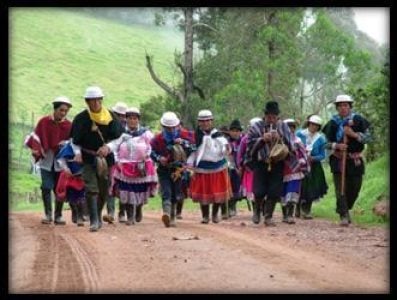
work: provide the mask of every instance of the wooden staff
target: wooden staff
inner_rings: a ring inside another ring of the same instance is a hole
[[[340,194],[342,198],[345,198],[345,186],[346,168],[346,163],[347,153],[347,149],[342,152],[341,172],[341,183]],[[348,139],[346,134],[344,134],[343,139],[343,144],[346,144],[347,146],[347,141]]]

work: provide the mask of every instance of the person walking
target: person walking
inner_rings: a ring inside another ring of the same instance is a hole
[[[362,153],[367,143],[371,141],[370,122],[360,114],[352,111],[353,103],[353,99],[348,95],[338,95],[334,102],[337,112],[324,126],[323,131],[328,141],[327,148],[332,150],[329,160],[330,168],[333,175],[333,181],[335,186],[336,204],[336,212],[340,217],[340,226],[348,226],[351,222],[351,216],[349,212],[353,207],[359,195],[361,189],[365,167]],[[345,162],[343,159],[345,150],[346,155]],[[345,172],[343,172],[343,165],[345,165]],[[342,183],[344,183],[344,188],[342,191]]]
[[[197,150],[192,153],[188,159],[188,166],[193,170],[194,174],[191,178],[190,187],[190,196],[193,202],[200,203],[200,207],[202,215],[202,219],[201,223],[205,224],[209,224],[210,204],[212,204],[212,223],[219,223],[218,213],[220,205],[229,200],[232,194],[231,184],[228,172],[226,156],[230,154],[231,150],[227,140],[217,129],[213,127],[213,116],[211,110],[200,110],[197,117],[198,123],[198,127],[195,132],[196,146]]]
[[[55,203],[54,220],[52,216],[52,208],[51,191],[55,192],[60,173],[62,169],[59,165],[55,158],[62,145],[68,140],[71,132],[72,124],[66,117],[72,105],[69,99],[64,96],[56,97],[52,102],[53,106],[53,111],[51,115],[42,117],[38,122],[33,132],[25,139],[25,145],[30,148],[33,156],[38,163],[40,168],[41,180],[41,191],[44,208],[44,217],[41,222],[44,224],[51,224],[53,220],[55,225],[65,225],[66,223],[62,217],[63,202],[56,199]]]
[[[297,135],[302,141],[305,146],[306,151],[310,164],[310,171],[303,180],[302,184],[302,188],[299,201],[296,212],[296,216],[298,217],[302,216],[303,219],[312,219],[311,209],[313,201],[318,201],[327,193],[328,187],[325,177],[324,171],[322,166],[322,162],[325,158],[325,150],[326,140],[320,130],[323,122],[321,118],[317,115],[310,115],[307,119],[307,128],[298,131]]]
[[[267,226],[276,226],[272,218],[276,203],[280,201],[283,193],[283,175],[284,161],[285,157],[275,161],[271,159],[271,151],[278,141],[282,141],[287,147],[291,156],[295,148],[293,144],[291,133],[287,124],[282,122],[278,116],[280,112],[278,102],[274,101],[270,101],[265,104],[263,120],[255,123],[249,130],[247,134],[248,142],[246,164],[254,171],[253,189],[255,200],[255,206],[253,223],[257,224],[260,222],[262,207],[264,201],[264,224]],[[299,162],[295,161],[294,164]]]
[[[74,119],[72,125],[72,135],[73,143],[81,148],[81,151],[76,151],[75,161],[83,163],[83,171],[82,175],[86,189],[86,200],[88,205],[90,216],[90,231],[94,232],[99,230],[102,226],[102,210],[109,197],[108,190],[110,186],[110,170],[114,162],[114,156],[112,152],[104,158],[105,151],[103,146],[110,141],[118,138],[122,133],[122,129],[121,124],[116,115],[102,105],[104,95],[101,88],[97,86],[91,86],[86,89],[84,97],[87,108],[79,113]]]
[[[113,167],[110,191],[111,196],[116,196],[120,199],[120,203],[126,207],[127,217],[126,225],[131,225],[141,221],[143,217],[142,210],[143,205],[148,204],[148,198],[154,196],[157,190],[157,176],[153,161],[150,157],[151,151],[151,147],[150,143],[153,136],[152,132],[139,124],[141,114],[138,108],[132,107],[127,109],[126,113],[127,125],[126,131],[117,139],[106,144],[107,150],[105,154],[107,155],[112,152],[117,154],[118,160]]]
[[[194,144],[194,136],[192,132],[180,127],[180,120],[174,112],[168,111],[162,114],[160,121],[163,130],[156,135],[151,142],[152,151],[151,154],[152,159],[158,164],[157,172],[160,186],[163,213],[162,217],[162,221],[165,227],[176,227],[176,215],[177,203],[184,199],[182,188],[182,176],[186,162],[186,158]]]

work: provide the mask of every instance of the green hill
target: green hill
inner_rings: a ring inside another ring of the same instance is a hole
[[[118,101],[123,101],[132,106],[138,106],[152,96],[164,93],[152,80],[145,66],[145,50],[154,57],[154,68],[161,78],[172,84],[179,80],[173,66],[174,51],[183,49],[183,33],[159,27],[123,24],[61,8],[12,8],[9,15],[10,19],[10,99],[10,121],[31,124],[32,112],[34,116],[34,124],[44,114],[51,111],[51,102],[56,96],[65,95],[72,99],[74,106],[70,112],[71,118],[86,106],[82,97],[87,86],[93,84],[101,86],[105,94],[104,106],[110,107]]]

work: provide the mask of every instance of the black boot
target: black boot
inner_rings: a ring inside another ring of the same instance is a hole
[[[295,224],[294,216],[295,204],[293,203],[288,203],[287,208],[287,223],[290,224]]]
[[[75,203],[70,203],[69,201],[69,205],[71,209],[71,214],[72,212],[71,217],[72,223],[77,223],[77,204]]]
[[[215,223],[219,223],[218,213],[220,204],[218,203],[214,203],[212,206],[212,222]]]
[[[301,200],[299,199],[298,203],[296,205],[295,212],[295,216],[296,218],[300,218],[301,214]]]
[[[184,201],[184,199],[181,199],[181,200],[177,202],[176,211],[176,218],[178,219],[182,219],[182,212]]]
[[[112,196],[107,196],[106,202],[107,210],[107,215],[104,215],[103,217],[103,221],[110,223],[108,224],[113,224],[115,219],[114,217],[115,213],[115,198]]]
[[[301,204],[302,215],[303,219],[304,219],[308,220],[313,219],[311,212],[312,203],[311,201],[309,202],[305,202]]]
[[[119,211],[118,218],[120,223],[122,223],[126,222],[126,204],[121,203],[120,199],[119,202]]]
[[[170,227],[176,227],[176,215],[177,203],[172,203],[171,206],[170,223]]]
[[[267,226],[275,226],[275,224],[272,219],[275,206],[278,200],[279,199],[268,198],[265,200],[264,209],[264,224]]]
[[[131,204],[126,204],[127,218],[126,226],[127,225],[129,226],[135,224],[135,220],[136,206]]]
[[[143,217],[142,208],[143,204],[141,204],[136,207],[136,212],[135,221],[137,222],[141,222]]]
[[[222,220],[227,220],[228,218],[228,201],[225,201],[227,202],[221,204],[221,210]]]
[[[87,204],[89,212],[90,220],[90,226],[89,230],[92,232],[98,231],[99,230],[99,226],[98,207],[97,198],[98,198],[97,194],[87,194],[86,197]]]
[[[84,221],[83,216],[84,208],[83,206],[84,204],[80,202],[76,204],[77,221],[77,226],[84,226]]]
[[[287,206],[282,205],[282,217],[283,215],[282,220],[282,222],[288,223],[288,217],[287,210]]]
[[[254,224],[259,224],[261,218],[263,203],[263,199],[255,199],[255,200],[253,203],[253,215],[252,220]]]
[[[65,225],[66,223],[63,219],[62,217],[63,201],[60,201],[56,200],[55,203],[54,221],[54,224],[59,225]]]
[[[51,224],[52,220],[52,209],[51,194],[51,190],[49,189],[43,189],[42,187],[42,197],[44,208],[44,217],[41,221],[41,223],[46,224]]]
[[[200,208],[202,213],[202,219],[201,223],[206,224],[210,223],[209,222],[209,205],[204,205],[200,204]]]
[[[90,215],[88,207],[88,202],[86,198],[82,204],[83,218],[84,222],[88,222],[90,220],[89,215]]]
[[[236,215],[236,201],[235,199],[231,199],[228,204],[229,204],[229,217],[237,216]]]

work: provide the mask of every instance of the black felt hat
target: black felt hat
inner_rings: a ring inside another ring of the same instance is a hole
[[[229,130],[236,129],[242,131],[243,129],[239,120],[237,119],[236,119],[232,121],[229,127]]]
[[[274,101],[270,101],[266,103],[264,111],[265,114],[271,114],[278,115],[280,112],[278,104],[278,102]]]

